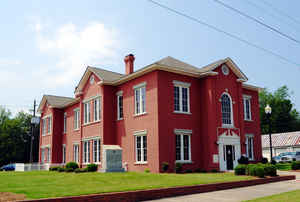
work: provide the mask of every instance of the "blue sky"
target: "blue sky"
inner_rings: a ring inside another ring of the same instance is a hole
[[[0,40],[0,84],[1,88],[0,105],[4,105],[13,111],[26,110],[32,105],[33,99],[41,100],[43,94],[52,94],[72,97],[74,89],[83,73],[87,65],[97,66],[118,72],[124,73],[123,57],[129,53],[136,55],[135,70],[167,56],[171,56],[196,66],[201,67],[222,58],[231,57],[249,78],[248,83],[273,90],[283,85],[287,85],[293,92],[292,99],[296,107],[300,112],[300,91],[298,86],[300,67],[290,64],[264,52],[251,47],[208,28],[162,9],[146,0],[123,0],[105,1],[95,0],[81,1],[77,0],[67,1],[42,1],[32,0],[22,1],[13,0],[1,2],[0,10],[1,35]],[[191,1],[169,0],[156,0],[159,2],[181,11],[226,31],[232,33],[299,63],[300,44],[291,41],[223,7],[212,0]],[[300,24],[299,1],[278,1],[265,0],[277,8],[287,13],[299,21],[299,23],[293,21],[280,15],[270,7],[258,0],[221,0],[224,2],[300,40]]]

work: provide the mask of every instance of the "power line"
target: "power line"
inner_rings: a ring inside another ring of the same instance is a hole
[[[287,14],[283,11],[277,8],[268,2],[264,0],[261,0],[261,2],[262,2],[266,5],[270,7],[274,10],[276,11],[283,16],[286,16],[284,17],[288,18],[293,21],[293,22],[298,24],[299,25],[300,25],[300,21],[291,16]]]
[[[254,21],[259,24],[277,33],[282,36],[295,42],[299,44],[300,44],[300,41],[288,35],[273,27],[269,25],[268,25],[261,21],[241,11],[231,6],[226,4],[221,1],[217,0],[212,0],[221,5],[222,5],[222,6],[234,11],[243,16]]]
[[[295,24],[291,24],[291,22],[287,20],[282,20],[284,19],[280,17],[273,14],[271,14],[271,12],[255,3],[253,1],[247,0],[242,1],[245,2],[259,10],[263,11],[264,13],[265,14],[266,14],[272,17],[272,18],[276,18],[276,19],[280,20],[286,24],[284,25],[289,25],[291,28],[296,29],[297,29],[299,32],[300,28],[296,26],[293,25]]]
[[[300,63],[295,62],[283,56],[272,51],[250,42],[236,35],[230,33],[218,28],[218,27],[211,25],[194,17],[188,15],[169,7],[152,0],[146,0],[158,6],[176,14],[184,17],[195,22],[205,26],[216,31],[224,34],[230,37],[231,38],[235,39],[244,43],[257,49],[261,50],[265,52],[281,59],[290,64],[292,64],[298,67],[300,67]]]

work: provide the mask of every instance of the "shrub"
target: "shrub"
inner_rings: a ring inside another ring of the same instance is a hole
[[[53,166],[49,168],[49,171],[58,171],[58,168],[61,168],[58,166]]]
[[[200,168],[196,168],[194,171],[194,172],[199,173],[203,172],[202,171],[202,169]]]
[[[300,161],[293,161],[291,164],[292,171],[293,170],[299,170],[300,168]]]
[[[186,172],[184,173],[190,173],[194,172],[190,169],[188,169],[184,171]]]
[[[268,163],[268,159],[264,157],[263,157],[261,161],[261,163],[265,164]]]
[[[83,171],[79,168],[77,168],[73,171],[76,173],[81,173]]]
[[[271,164],[276,165],[278,163],[273,159],[272,158]]]
[[[181,173],[182,169],[182,164],[178,162],[175,164],[175,172],[177,173]]]
[[[78,165],[76,162],[68,162],[66,165],[67,170],[68,168],[72,168],[74,170],[80,167]]]
[[[242,156],[238,159],[238,163],[241,164],[249,164],[249,162],[248,157]]]
[[[59,172],[64,172],[65,170],[65,168],[60,167],[56,170]]]
[[[264,178],[265,174],[264,167],[262,166],[257,165],[255,168],[255,173],[257,177]]]
[[[151,169],[147,168],[143,171],[146,173],[150,173],[150,170]]]
[[[65,168],[65,172],[74,172],[74,169],[72,168]]]
[[[264,167],[264,171],[266,176],[277,176],[277,169],[275,165],[269,164],[265,164]]]
[[[211,172],[213,173],[217,173],[219,171],[216,169],[212,169]]]
[[[255,169],[256,165],[254,164],[249,164],[246,169],[246,175],[256,176],[255,171]]]
[[[241,164],[240,164],[236,166],[234,170],[235,175],[246,175],[246,171],[247,165]]]
[[[162,170],[163,172],[167,172],[169,168],[169,163],[167,162],[162,162]]]
[[[87,169],[88,172],[93,172],[97,171],[98,167],[96,164],[88,164]]]

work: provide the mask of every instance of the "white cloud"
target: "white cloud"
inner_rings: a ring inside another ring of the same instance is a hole
[[[14,59],[0,58],[0,66],[16,65],[22,64],[21,63],[21,61]]]
[[[48,68],[49,74],[45,77],[48,84],[55,85],[64,85],[70,83],[74,78],[78,78],[83,72],[87,65],[92,65],[96,63],[106,64],[110,63],[111,65],[116,58],[120,43],[117,38],[117,31],[107,28],[104,24],[97,22],[89,23],[86,27],[81,28],[72,23],[62,25],[51,34],[45,32],[43,26],[40,22],[35,25],[35,31],[37,34],[37,39],[38,47],[41,52],[49,54],[56,57],[57,62],[53,66]]]

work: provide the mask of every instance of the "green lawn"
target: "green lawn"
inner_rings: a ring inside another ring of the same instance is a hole
[[[254,177],[246,176],[236,176],[232,173],[211,173],[175,174],[163,174],[141,173],[127,172],[129,173],[63,173],[43,171],[37,171],[33,172],[0,172],[0,192],[6,192],[21,193],[26,195],[28,199],[32,199],[52,197],[67,196],[112,192],[158,188],[163,187],[168,187],[214,183],[252,179]]]
[[[247,201],[250,202],[300,202],[300,190],[295,190],[297,191],[293,191],[280,194],[264,197],[252,200]]]

